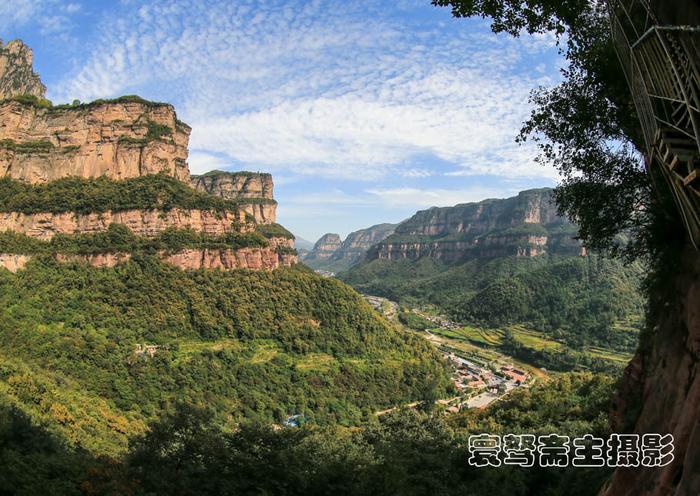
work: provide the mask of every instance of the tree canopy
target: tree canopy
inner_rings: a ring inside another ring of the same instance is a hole
[[[652,182],[640,154],[643,145],[640,125],[622,69],[616,54],[610,30],[608,4],[600,0],[433,0],[434,5],[452,8],[454,17],[490,17],[492,30],[513,35],[553,33],[567,64],[562,70],[562,83],[553,87],[534,88],[530,98],[535,107],[517,139],[521,142],[531,140],[539,146],[538,161],[555,167],[564,178],[554,194],[560,210],[580,226],[579,236],[590,248],[625,255],[631,258],[655,255],[673,239],[682,240],[685,232],[675,216],[675,208],[666,191],[652,191]]]

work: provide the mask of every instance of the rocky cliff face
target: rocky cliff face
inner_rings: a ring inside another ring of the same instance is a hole
[[[33,70],[33,54],[31,49],[18,40],[9,41],[6,46],[0,39],[0,100],[9,98],[20,95],[31,95],[40,98],[44,98],[46,92],[46,88],[41,81],[39,76]]]
[[[491,200],[442,208],[433,208],[420,212],[397,226],[393,234],[371,248],[367,255],[369,259],[415,259],[427,256],[450,262],[472,257],[525,256],[535,256],[547,253],[556,253],[570,255],[582,255],[586,252],[574,238],[576,228],[565,219],[558,216],[552,197],[552,190],[546,188],[520,192],[518,196],[502,200]]]
[[[304,261],[321,260],[327,260],[341,247],[342,243],[340,236],[337,234],[331,233],[327,233],[320,238],[315,244],[313,248]]]
[[[228,199],[251,198],[260,198],[273,199],[273,182],[271,174],[264,173],[240,172],[213,171],[199,176],[195,175],[191,176],[191,184],[196,189],[217,196]]]
[[[81,104],[54,106],[43,98],[46,89],[32,69],[32,52],[20,42],[16,41],[4,46],[0,43],[0,176],[36,185],[72,176],[87,178],[105,177],[115,181],[158,173],[164,173],[201,191],[235,201],[228,210],[222,209],[215,211],[179,208],[175,204],[164,210],[134,210],[52,213],[49,204],[43,212],[40,204],[29,214],[6,211],[0,214],[0,234],[8,231],[46,241],[59,234],[69,237],[107,231],[113,223],[122,225],[139,237],[153,237],[168,229],[190,229],[207,236],[219,236],[230,233],[251,233],[260,224],[274,224],[276,215],[272,178],[269,174],[216,172],[191,178],[187,163],[190,128],[177,119],[174,108],[168,104],[151,102],[132,96]],[[220,269],[243,268],[265,270],[296,263],[294,241],[281,229],[272,226],[270,238],[248,237],[250,246],[233,249],[187,249],[176,252],[160,251],[162,260],[185,269]],[[98,267],[110,267],[128,260],[132,254],[103,248],[104,253],[77,254],[54,252],[53,257],[60,262],[80,261]],[[30,254],[11,252],[21,250],[17,244],[3,244],[10,253],[0,253],[0,266],[13,271],[22,269],[32,258]],[[12,188],[12,181],[4,181],[3,187]]]
[[[623,468],[617,469],[608,485],[601,491],[601,496],[634,496],[642,494],[649,496],[693,496],[700,493],[700,256],[691,246],[687,246],[684,252],[677,257],[676,264],[663,278],[673,283],[657,289],[651,301],[650,321],[656,324],[649,334],[644,335],[638,352],[625,371],[621,392],[614,403],[611,418],[616,432],[635,432],[641,435],[647,433],[672,434],[674,439],[674,461],[662,468],[645,467]]]
[[[106,231],[111,224],[123,224],[135,234],[141,236],[154,236],[169,228],[188,228],[214,236],[234,232],[249,232],[255,229],[255,225],[243,224],[245,217],[242,212],[218,212],[195,210],[172,209],[168,211],[148,210],[134,210],[85,214],[65,213],[56,214],[50,213],[26,214],[14,212],[8,213],[0,213],[0,232],[9,230],[43,240],[48,240],[59,234],[69,235],[94,233]]]
[[[273,180],[271,175],[266,173],[236,172],[213,171],[199,176],[191,176],[190,180],[192,187],[200,191],[227,199],[241,201],[241,208],[250,215],[260,224],[270,224],[276,222],[276,209],[277,205],[273,197]],[[271,200],[267,203],[245,203],[245,199],[262,199]]]
[[[178,120],[174,108],[166,104],[156,104],[138,99],[116,101],[76,106],[44,108],[11,100],[0,104],[0,177],[9,177],[31,183],[42,183],[70,176],[91,177],[105,176],[116,180],[162,172],[189,183],[189,170],[186,162],[190,128]]]

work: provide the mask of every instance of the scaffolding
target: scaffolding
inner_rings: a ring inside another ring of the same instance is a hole
[[[693,25],[681,25],[665,13],[662,1],[636,0],[610,0],[613,36],[624,71],[633,96],[646,144],[646,164],[653,177],[662,176],[672,192],[683,222],[696,249],[700,249],[700,27],[696,21]],[[689,23],[695,17],[682,15],[683,21]]]

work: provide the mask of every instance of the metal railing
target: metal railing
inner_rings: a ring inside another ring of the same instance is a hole
[[[658,168],[672,191],[681,216],[695,247],[700,249],[700,26],[662,25],[648,0],[610,0],[612,31],[618,54],[633,96],[647,148],[646,159],[648,168]]]

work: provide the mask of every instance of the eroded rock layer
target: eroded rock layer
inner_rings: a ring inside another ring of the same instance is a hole
[[[528,257],[551,253],[566,255],[585,255],[585,250],[574,237],[576,228],[565,219],[557,215],[556,207],[552,199],[552,189],[544,188],[520,192],[516,197],[501,200],[493,199],[451,207],[433,208],[419,212],[396,227],[394,233],[372,247],[367,254],[368,259],[384,259],[388,260],[415,259],[428,256],[450,262],[472,257],[497,257],[514,255]]]
[[[191,175],[191,184],[196,189],[217,196],[227,199],[254,198],[260,198],[273,199],[273,182],[271,174],[264,173],[240,172],[213,171],[202,175]]]
[[[184,182],[190,182],[187,161],[190,127],[177,120],[173,106],[139,101],[98,103],[75,107],[61,107],[45,108],[13,101],[0,104],[0,177],[9,177],[31,183],[42,183],[70,176],[89,178],[104,176],[116,180],[164,172]]]
[[[115,212],[94,213],[82,215],[71,213],[48,213],[26,214],[14,212],[8,213],[0,213],[0,231],[14,231],[37,239],[48,240],[57,234],[73,235],[106,231],[111,224],[123,224],[135,234],[141,236],[154,236],[169,228],[188,228],[211,235],[219,235],[231,232],[249,232],[255,229],[255,225],[245,224],[245,215],[241,212],[224,211],[222,212],[173,209],[168,211],[150,210],[134,210]]]

